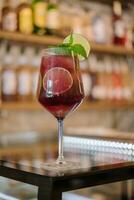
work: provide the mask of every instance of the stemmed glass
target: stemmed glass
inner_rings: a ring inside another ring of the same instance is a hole
[[[51,48],[48,48],[44,50],[41,62],[39,78],[38,84],[37,97],[41,105],[47,109],[50,113],[54,115],[58,122],[59,146],[59,153],[58,158],[55,162],[51,163],[46,163],[43,168],[50,169],[63,169],[71,167],[71,162],[65,160],[63,153],[63,121],[67,114],[71,111],[75,110],[82,101],[84,97],[83,85],[79,65],[79,61],[77,56],[72,54],[71,52],[64,48],[60,47],[55,47]]]

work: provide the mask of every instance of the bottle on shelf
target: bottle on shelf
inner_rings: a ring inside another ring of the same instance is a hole
[[[20,3],[18,7],[18,29],[21,33],[26,34],[32,34],[33,30],[33,17],[31,5],[30,6],[29,0],[19,0],[20,2]]]
[[[108,41],[107,36],[108,38],[106,28],[107,26],[105,25],[107,25],[105,21],[103,16],[99,14],[97,16],[96,14],[92,20],[92,38],[94,42],[99,43],[103,43],[101,44],[107,43],[107,39]]]
[[[44,35],[46,32],[46,23],[47,7],[47,2],[44,0],[32,0],[33,16],[34,32],[35,33],[39,35]]]
[[[82,75],[82,77],[84,89],[85,98],[88,99],[90,95],[91,91],[91,89],[92,81],[89,73],[87,72],[83,72]]]
[[[32,71],[31,62],[30,64],[29,59],[33,58],[33,56],[31,56],[32,52],[30,48],[29,50],[28,46],[25,50],[23,48],[19,59],[19,61],[17,73],[17,92],[18,100],[21,101],[28,101],[32,99]]]
[[[0,52],[0,105],[2,101],[2,69],[4,65],[4,56],[6,55],[7,45],[7,44],[4,40],[2,43],[1,41]]]
[[[122,77],[122,88],[123,96],[123,100],[128,100],[126,101],[131,100],[132,100],[132,95],[131,80],[131,73],[129,69],[128,63],[124,60],[121,60],[120,62]]]
[[[32,69],[32,96],[34,100],[36,99],[36,95],[38,82],[39,74],[40,59],[41,55],[40,57],[40,52],[37,50],[36,49],[35,55],[33,59],[32,66],[33,66]]]
[[[116,45],[120,45],[125,46],[126,40],[126,31],[125,24],[123,20],[122,13],[122,6],[120,1],[114,1],[113,4],[113,43]]]
[[[7,31],[11,31],[12,32],[17,31],[18,18],[17,17],[17,0],[6,0],[5,3],[5,4],[2,10],[2,23],[1,25],[3,30]]]
[[[80,62],[80,68],[82,73],[82,77],[84,90],[85,98],[88,99],[91,92],[91,88],[92,82],[91,76],[89,72],[88,64],[88,60],[87,59]]]
[[[91,91],[89,96],[89,100],[94,101],[98,100],[97,99],[97,95],[98,81],[97,65],[97,59],[95,55],[93,54],[92,53],[88,60],[89,62],[89,71],[91,79]]]
[[[123,79],[122,81],[123,76],[122,78],[121,68],[119,62],[119,60],[118,62],[115,58],[113,61],[113,69],[112,76],[113,92],[114,92],[113,101],[121,101],[123,98],[123,91],[122,89],[123,85],[122,86],[123,82],[122,84]]]
[[[97,91],[96,95],[98,100],[106,100],[107,96],[106,79],[105,81],[106,77],[105,70],[104,60],[99,59],[98,62],[98,71],[97,69],[98,77],[98,82]]]
[[[57,0],[49,0],[48,6],[47,7],[47,11],[46,24],[46,28],[47,34],[53,35],[54,33],[54,35],[58,34],[58,33],[60,30],[60,12],[58,7]]]
[[[2,91],[1,93],[2,89],[2,85],[0,80],[0,105],[1,107],[2,97]],[[1,80],[2,69],[1,62],[0,65],[0,78]]]
[[[4,4],[4,0],[1,0],[0,3],[0,28],[2,28],[2,11]]]
[[[105,70],[106,76],[105,74],[105,79],[106,85],[105,83],[106,88],[106,92],[107,92],[106,96],[106,100],[111,101],[113,98],[114,94],[112,80],[112,73],[113,69],[112,60],[111,56],[106,56],[104,59]]]
[[[9,51],[5,57],[4,56],[4,60],[2,68],[2,81],[1,79],[2,87],[2,100],[5,101],[15,101],[17,98],[17,79],[16,66],[14,58],[12,55],[11,51],[9,49]]]
[[[126,37],[126,43],[125,44],[126,48],[131,49],[133,48],[133,30],[131,25],[129,25],[127,26]]]

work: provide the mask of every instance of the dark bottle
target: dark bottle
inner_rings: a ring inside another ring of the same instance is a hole
[[[126,33],[125,24],[122,17],[122,7],[120,2],[118,1],[114,1],[113,6],[113,33],[114,31],[113,39],[113,43],[117,45],[120,45],[125,46],[126,40]]]
[[[35,33],[39,35],[44,35],[46,31],[45,29],[46,27],[46,17],[47,7],[47,3],[43,0],[34,0],[32,1],[33,15],[34,30],[34,34]]]

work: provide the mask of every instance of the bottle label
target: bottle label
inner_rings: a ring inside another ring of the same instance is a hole
[[[36,3],[34,6],[34,21],[35,25],[41,28],[45,28],[46,20],[46,16],[47,4],[43,2],[38,2],[40,3]]]
[[[59,29],[60,25],[60,20],[59,22],[60,18],[59,17],[59,13],[57,9],[53,9],[49,11],[48,10],[47,16],[47,20],[46,24],[47,28],[54,29]]]
[[[2,76],[3,81],[1,82],[3,82],[2,87],[3,93],[6,95],[12,95],[16,94],[16,85],[17,87],[16,75],[13,71],[9,70],[5,70],[7,71],[3,72],[3,78]]]
[[[117,20],[114,25],[115,29],[115,35],[120,38],[123,37],[124,37],[125,33],[125,25],[123,21],[121,20]]]
[[[20,95],[29,95],[31,92],[31,76],[29,72],[21,72],[19,75],[18,86],[18,90]]]
[[[15,12],[11,12],[9,13],[3,17],[3,24],[2,25],[4,30],[11,31],[16,31],[17,29],[17,16]]]
[[[27,8],[23,9],[21,12],[20,10],[19,17],[19,28],[21,32],[27,34],[31,34],[33,30],[33,26],[32,15],[32,10],[30,8]]]

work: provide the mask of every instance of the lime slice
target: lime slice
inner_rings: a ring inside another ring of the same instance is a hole
[[[47,71],[43,79],[43,85],[44,89],[48,95],[59,95],[66,92],[71,88],[73,84],[73,80],[71,75],[69,71],[63,68],[59,67],[54,67],[56,68],[53,68]]]
[[[88,57],[90,50],[90,45],[87,39],[81,35],[79,34],[74,33],[69,35],[64,39],[63,44],[68,43],[70,43],[71,40],[72,44],[71,45],[79,44],[85,49],[87,56]],[[85,58],[83,56],[79,55],[78,56],[80,60],[84,60]]]

